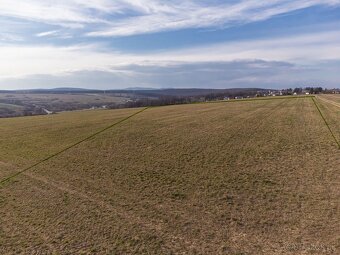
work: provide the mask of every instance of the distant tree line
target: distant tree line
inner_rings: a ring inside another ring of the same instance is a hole
[[[324,89],[321,87],[296,87],[295,89],[291,88],[283,90],[282,91],[283,95],[287,95],[302,94],[307,94],[305,93],[314,94],[319,94],[324,92]]]
[[[171,105],[184,104],[195,103],[211,101],[227,99],[241,98],[250,97],[255,97],[256,93],[260,93],[258,89],[233,89],[229,90],[222,90],[218,93],[217,90],[211,90],[214,92],[209,93],[205,93],[208,92],[204,90],[205,94],[196,93],[193,95],[188,96],[166,95],[160,95],[156,98],[140,98],[127,102],[122,105],[111,105],[107,108],[115,109],[116,108],[132,108],[137,107],[160,106]],[[259,90],[263,93],[267,92],[269,90],[263,90]]]

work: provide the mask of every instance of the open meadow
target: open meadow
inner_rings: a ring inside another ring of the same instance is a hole
[[[0,254],[231,254],[340,254],[340,147],[340,96],[328,96],[237,101],[144,108],[71,112],[54,115],[5,119],[0,120]]]
[[[74,93],[66,91],[57,93],[55,90],[54,93],[43,92],[39,93],[35,92],[28,93],[23,91],[24,92],[12,92],[0,93],[0,117],[10,117],[46,114],[44,111],[55,112],[67,111],[85,109],[118,106],[123,104],[130,100],[127,94],[119,93],[84,93]]]
[[[34,104],[46,104],[50,103],[61,104],[72,103],[77,104],[85,104],[106,103],[123,102],[126,98],[119,96],[115,94],[93,93],[74,93],[70,92],[56,93],[58,92],[52,93],[27,93],[23,92],[21,93],[17,92],[13,93],[8,92],[6,93],[0,93],[0,100],[6,101],[20,102]]]

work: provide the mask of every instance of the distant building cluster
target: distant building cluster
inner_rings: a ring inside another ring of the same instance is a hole
[[[254,96],[258,97],[275,96],[300,95],[304,95],[321,94],[340,94],[340,89],[325,89],[321,87],[298,87],[296,88],[291,88],[279,90],[260,91]]]

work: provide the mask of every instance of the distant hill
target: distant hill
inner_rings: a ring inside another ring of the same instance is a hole
[[[129,87],[124,90],[158,90],[158,89],[147,87]]]
[[[49,94],[50,93],[71,93],[69,92],[76,93],[88,93],[94,91],[102,91],[100,90],[96,90],[80,88],[62,87],[59,88],[47,89],[40,88],[42,89],[31,89],[13,90],[0,90],[0,93],[36,93],[34,94],[43,93],[41,94],[45,93]]]
[[[159,89],[140,87],[132,87],[124,89],[116,90],[110,90],[87,89],[81,88],[63,87],[58,88],[48,89],[39,89],[17,90],[4,90],[0,91],[0,93],[37,93],[45,94],[55,93],[59,94],[68,93],[105,93],[117,93],[132,94],[137,95],[154,97],[165,96],[187,97],[196,96],[202,96],[211,94],[215,94],[236,95],[243,96],[241,95],[255,94],[258,92],[265,92],[271,89],[253,88],[241,88],[219,89],[212,89],[190,88],[175,88]]]
[[[58,91],[83,91],[85,92],[90,90],[92,89],[79,88],[65,87],[62,87],[58,88],[51,89],[49,90]]]
[[[235,95],[241,96],[244,95],[250,95],[248,94],[254,95],[259,92],[264,92],[269,91],[269,89],[253,88],[242,88],[220,89],[201,89],[197,88],[181,89],[174,89],[168,88],[170,89],[160,89],[138,90],[125,90],[125,92],[132,92],[135,94],[154,97],[155,96],[169,96],[184,97],[199,96],[203,96],[211,94],[223,94],[232,96]],[[118,91],[116,90],[110,90],[110,92],[114,93]]]

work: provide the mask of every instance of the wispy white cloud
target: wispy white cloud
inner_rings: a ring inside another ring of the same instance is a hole
[[[231,26],[236,24],[245,23],[268,19],[274,16],[287,13],[317,5],[332,6],[340,5],[340,0],[283,0],[261,1],[255,0],[225,1],[221,3],[216,3],[206,0],[189,0],[185,1],[177,0],[164,1],[158,0],[118,0],[114,1],[106,0],[90,0],[86,1],[78,0],[61,0],[57,1],[47,0],[43,1],[39,0],[0,0],[0,16],[12,17],[61,26],[61,27],[82,28],[90,30],[86,35],[93,36],[127,36],[137,34],[150,33],[188,28],[198,28],[222,26]],[[90,28],[88,24],[97,24]]]
[[[42,32],[35,35],[38,37],[42,37],[53,36],[59,34],[59,31],[57,30],[54,30],[50,31]]]
[[[125,18],[108,24],[98,31],[93,31],[88,33],[89,36],[126,36],[138,34],[151,33],[163,31],[176,30],[188,28],[200,28],[224,26],[228,26],[265,20],[277,15],[283,14],[317,5],[324,5],[331,6],[338,5],[340,1],[336,0],[325,0],[321,1],[317,0],[282,0],[264,1],[244,0],[231,3],[227,1],[223,4],[208,5],[201,1],[170,1],[165,5],[160,3],[160,1],[150,1],[150,3],[144,3],[144,8],[140,8],[143,12],[137,16]],[[133,7],[139,7],[136,3]],[[141,1],[135,1],[138,3]]]
[[[41,38],[45,38],[45,37],[49,38],[68,39],[73,38],[73,35],[71,33],[60,30],[50,30],[52,31],[47,31],[35,34],[36,37]]]
[[[85,5],[81,5],[74,0],[67,1],[63,0],[57,1],[47,0],[43,1],[37,0],[20,0],[16,1],[8,0],[0,0],[0,16],[10,17],[23,19],[32,21],[58,25],[64,27],[77,27],[79,28],[84,27],[85,24],[97,22],[101,22],[102,20],[93,15],[89,13]]]

